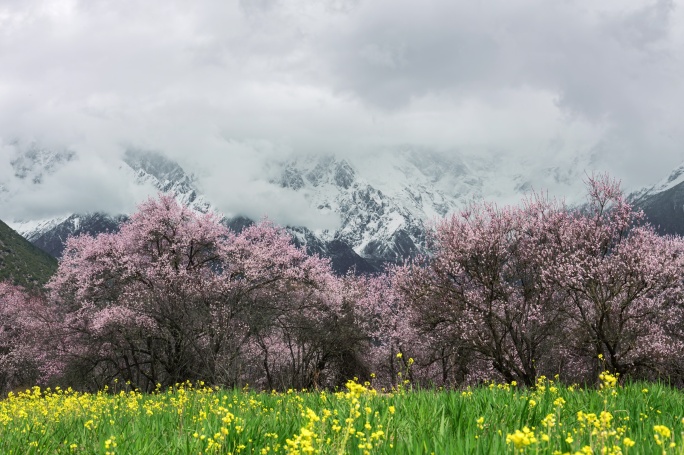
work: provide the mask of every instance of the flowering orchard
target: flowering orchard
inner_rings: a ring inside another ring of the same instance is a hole
[[[95,391],[123,382],[144,393],[186,381],[204,381],[212,386],[235,387],[249,386],[267,390],[341,388],[353,376],[390,389],[408,381],[415,385],[457,387],[493,380],[535,386],[540,375],[557,376],[564,382],[597,383],[604,368],[621,378],[644,379],[668,378],[675,385],[684,381],[684,324],[682,282],[684,275],[684,241],[679,238],[658,236],[624,198],[617,183],[605,176],[588,179],[588,204],[577,210],[536,195],[519,206],[500,208],[491,204],[473,204],[452,217],[439,221],[430,235],[431,254],[377,276],[335,276],[327,260],[307,255],[284,230],[264,220],[235,234],[223,226],[215,215],[198,214],[165,195],[144,202],[119,232],[69,238],[58,270],[42,296],[0,283],[0,387],[4,392],[36,383]]]

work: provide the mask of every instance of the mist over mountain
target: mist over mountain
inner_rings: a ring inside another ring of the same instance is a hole
[[[301,210],[302,200],[306,205],[305,210],[315,215],[298,219],[329,219],[336,221],[328,227],[289,224],[275,217],[274,221],[287,227],[295,242],[313,253],[330,258],[336,271],[343,273],[353,269],[360,273],[379,271],[386,263],[398,263],[426,251],[425,229],[439,219],[456,211],[471,201],[487,198],[504,203],[519,200],[533,187],[533,182],[548,183],[557,190],[576,191],[583,167],[563,169],[535,167],[523,162],[491,161],[406,147],[398,151],[373,155],[337,157],[331,154],[302,155],[268,163],[263,170],[263,183],[275,193],[283,191],[283,212]],[[129,149],[110,171],[125,180],[124,186],[142,195],[153,195],[158,192],[171,193],[181,203],[203,213],[211,211],[223,216],[224,222],[237,230],[269,213],[226,211],[204,194],[202,178],[185,170],[179,163],[158,152]],[[113,231],[132,211],[111,212],[104,210],[68,212],[49,218],[10,220],[14,228],[36,245],[56,257],[60,256],[68,236]],[[12,159],[18,169],[13,178],[25,185],[38,189],[62,168],[79,159],[76,154],[30,149]],[[287,195],[293,195],[293,206],[287,206]],[[3,197],[13,196],[6,190]],[[297,219],[295,214],[284,218]]]
[[[131,185],[140,187],[141,194],[171,193],[180,203],[190,206],[193,210],[204,213],[211,211],[219,213],[198,190],[196,178],[184,171],[178,164],[159,153],[129,149],[113,171],[127,177]],[[64,248],[64,243],[69,236],[82,234],[93,235],[103,232],[114,232],[130,213],[114,213],[103,211],[79,213],[67,213],[54,217],[35,219],[13,220],[12,225],[34,244],[54,257],[60,257]],[[317,235],[307,228],[300,226],[288,228],[292,234],[296,243],[306,247],[310,253],[329,257],[338,272],[345,273],[352,268],[361,274],[378,270],[362,258],[348,245],[331,237]],[[55,163],[62,163],[61,153],[50,153],[44,150],[39,153],[25,153],[18,162],[24,163],[23,168],[32,169],[33,173],[16,173],[14,178],[25,179],[50,170]],[[255,221],[240,214],[223,218],[223,222],[232,229],[238,231]],[[32,179],[30,185],[38,185],[42,183],[40,179]],[[7,198],[11,196],[7,190],[2,197]]]
[[[380,271],[387,263],[398,263],[427,251],[426,232],[436,221],[458,211],[472,201],[487,200],[502,204],[517,203],[532,191],[542,191],[548,187],[551,194],[565,193],[569,203],[580,202],[584,190],[582,181],[591,163],[590,158],[579,156],[567,167],[543,168],[527,162],[448,154],[408,147],[393,153],[338,157],[331,154],[303,155],[268,163],[263,170],[263,184],[286,195],[296,194],[295,204],[281,207],[283,212],[300,210],[302,199],[307,205],[306,210],[336,221],[331,228],[283,223],[278,219],[273,220],[286,226],[296,244],[306,247],[309,253],[329,257],[338,274],[354,270],[359,274]],[[133,194],[154,196],[158,192],[171,193],[180,202],[199,212],[213,212],[220,215],[226,225],[237,231],[261,218],[250,213],[222,210],[204,194],[202,178],[185,170],[179,163],[158,152],[129,149],[110,171],[119,175]],[[115,231],[134,209],[118,212],[103,210],[64,213],[49,218],[8,220],[13,228],[38,247],[55,257],[60,257],[68,236]],[[684,233],[684,165],[658,184],[633,192],[631,199],[663,233]],[[52,152],[45,149],[30,148],[11,160],[15,180],[37,188],[46,183],[61,169],[79,158],[74,152]],[[6,188],[0,195],[6,201],[12,195]]]

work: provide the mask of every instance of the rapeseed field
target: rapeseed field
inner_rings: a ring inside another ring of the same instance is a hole
[[[614,375],[603,372],[599,388],[562,385],[552,378],[540,378],[535,388],[525,389],[514,384],[490,384],[463,390],[414,390],[407,384],[388,391],[374,389],[371,383],[348,382],[345,389],[337,392],[319,391],[255,392],[248,389],[226,390],[186,382],[151,394],[142,394],[124,384],[92,394],[71,390],[35,388],[9,395],[0,402],[0,454],[259,454],[474,454],[684,454],[684,393],[663,384],[653,383],[632,383],[621,386]]]

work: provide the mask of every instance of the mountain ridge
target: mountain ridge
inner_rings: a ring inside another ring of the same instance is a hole
[[[497,159],[482,160],[409,148],[398,153],[363,156],[302,155],[269,164],[268,178],[271,185],[296,192],[319,214],[334,213],[339,215],[340,223],[336,229],[312,229],[306,226],[285,226],[296,244],[306,248],[309,253],[329,257],[338,274],[355,270],[359,273],[379,272],[387,263],[397,263],[426,252],[426,232],[428,227],[437,220],[460,209],[471,201],[498,198],[505,203],[518,200],[535,186],[533,179],[525,172],[529,163],[508,163]],[[132,149],[125,153],[117,169],[137,185],[172,194],[180,202],[199,212],[219,212],[202,191],[201,180],[185,170],[181,165],[161,153]],[[43,220],[16,221],[11,225],[30,241],[57,257],[61,254],[64,242],[69,235],[90,234],[116,230],[129,214],[112,214],[101,212],[67,214]],[[675,169],[668,181],[633,194],[632,199],[656,220],[660,215],[667,217],[667,207],[651,209],[670,190],[684,184],[684,165],[679,172]],[[61,165],[67,165],[74,157],[68,153],[52,160],[42,151],[20,159],[23,179],[43,176],[33,182],[38,185]],[[533,168],[539,172],[537,180],[575,191],[573,184],[582,180],[581,160],[577,159],[573,168],[545,167]],[[238,230],[255,221],[244,216],[223,217],[223,222],[232,229]],[[677,219],[669,230],[684,233],[684,210]],[[684,204],[684,186],[680,187]]]
[[[670,172],[670,174],[659,182],[649,187],[641,188],[630,195],[630,202],[643,211],[648,222],[653,225],[658,233],[664,235],[684,235],[684,162]]]
[[[196,180],[177,163],[169,159],[160,153],[136,150],[128,150],[124,156],[119,169],[140,185],[147,185],[159,192],[172,194],[179,203],[186,205],[201,213],[218,212],[200,192],[196,185]],[[41,220],[15,221],[12,226],[32,243],[51,255],[59,258],[63,252],[65,240],[71,235],[95,235],[102,232],[114,232],[127,218],[127,214],[110,214],[102,212],[90,212],[86,213],[74,213]],[[341,274],[354,270],[360,273],[370,273],[379,271],[378,267],[371,264],[358,255],[345,243],[333,238],[322,238],[304,226],[286,227],[291,234],[296,245],[306,248],[310,254],[318,254],[331,260],[334,269]],[[255,221],[238,215],[233,217],[223,217],[222,222],[231,229],[238,231]],[[41,161],[48,161],[43,155],[39,154]],[[32,183],[41,184],[40,180]],[[28,156],[36,156],[32,153]]]

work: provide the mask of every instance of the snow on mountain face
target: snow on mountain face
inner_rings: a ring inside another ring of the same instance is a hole
[[[60,151],[56,152],[34,146],[30,146],[29,148],[17,154],[10,162],[11,167],[12,167],[17,178],[28,180],[36,184],[40,184],[45,176],[53,173],[60,167],[75,158],[76,154],[72,151]]]
[[[195,179],[184,171],[180,165],[159,153],[135,150],[128,150],[124,156],[122,168],[124,172],[132,172],[134,181],[140,185],[147,185],[158,191],[171,194],[181,203],[189,206],[200,213],[206,213],[212,210],[210,203],[203,196],[198,194]]]
[[[196,190],[193,179],[176,163],[157,153],[138,151],[127,151],[117,171],[122,173],[135,184],[149,188],[149,194],[159,191],[173,194],[178,201],[191,207],[195,210],[204,213],[211,210],[211,206]],[[14,220],[9,223],[14,229],[40,248],[57,257],[61,256],[66,239],[72,235],[87,234],[94,235],[101,232],[117,230],[120,223],[126,219],[126,214],[96,213],[72,213],[52,218],[36,220]],[[73,158],[74,154],[69,155],[69,159],[45,159],[49,154],[27,154],[16,160],[17,166],[23,172],[15,174],[20,178],[32,178],[35,185],[42,182],[33,178],[52,172]]]
[[[457,211],[469,202],[484,198],[505,203],[519,200],[534,187],[533,182],[551,183],[557,186],[569,188],[582,180],[577,178],[583,169],[561,169],[557,167],[537,168],[526,163],[493,159],[469,158],[420,150],[408,150],[400,152],[343,158],[328,156],[301,157],[281,164],[280,176],[273,181],[281,186],[303,193],[311,205],[322,212],[337,212],[341,219],[341,226],[335,232],[317,231],[319,238],[339,240],[351,246],[357,254],[373,263],[397,262],[423,251],[426,245],[425,229],[441,218]]]
[[[40,185],[44,179],[75,158],[76,154],[70,150],[56,151],[38,147],[34,143],[24,147],[16,147],[14,155],[9,160],[9,165],[15,178],[27,182],[32,185]],[[5,220],[15,230],[30,240],[39,233],[49,231],[65,221],[70,215],[65,215],[61,217],[22,221],[13,223],[9,220]],[[0,197],[11,197],[10,189],[5,182],[0,182]]]
[[[682,164],[670,172],[670,174],[665,178],[651,187],[647,187],[637,191],[635,194],[644,195],[653,195],[664,192],[681,184],[684,183],[684,162]]]
[[[417,253],[421,250],[424,243],[423,212],[418,208],[423,202],[417,188],[402,198],[385,193],[358,174],[357,170],[347,159],[336,159],[332,155],[311,159],[301,158],[284,164],[281,176],[276,182],[282,186],[303,192],[311,205],[323,212],[337,212],[341,217],[341,226],[334,232],[324,231],[315,233],[325,240],[338,240],[350,245],[358,255],[374,262],[397,261]]]
[[[642,188],[630,194],[629,199],[635,206],[643,211],[648,222],[653,225],[660,234],[684,235],[684,162],[665,178],[653,186]]]
[[[3,174],[5,178],[15,179],[24,183],[29,186],[40,185],[44,179],[55,173],[58,169],[73,160],[76,156],[75,152],[67,150],[55,151],[39,147],[34,144],[27,145],[12,143],[7,149],[12,150],[7,158],[7,162],[0,162],[0,166],[7,166]],[[26,230],[47,229],[57,221],[52,219],[26,221]],[[0,180],[0,200],[12,200],[12,195],[10,182]]]
[[[64,249],[65,243],[68,237],[85,234],[90,235],[95,235],[105,232],[113,232],[117,231],[119,226],[127,217],[124,215],[112,215],[96,212],[97,213],[73,214],[63,218],[59,218],[52,220],[47,220],[23,236],[39,248],[55,257],[60,257]]]

